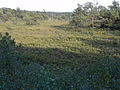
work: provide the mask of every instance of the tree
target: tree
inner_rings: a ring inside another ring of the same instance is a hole
[[[73,12],[72,19],[71,23],[74,25],[81,27],[89,27],[90,26],[94,27],[94,23],[97,18],[97,17],[99,14],[97,4],[94,5],[92,2],[88,2],[84,4],[84,7],[83,5],[79,5],[78,3],[78,8],[74,10],[76,11]]]
[[[99,5],[98,4],[96,1],[94,5],[92,2],[88,2],[83,5],[78,5],[78,6],[77,10],[76,8],[72,15],[72,19],[70,23],[73,25],[77,26],[78,27],[92,27],[105,28],[109,28],[120,29],[120,9],[119,2],[114,0],[112,4],[113,5],[110,5],[108,9],[103,6]]]
[[[83,6],[78,4],[78,8],[76,9],[75,10],[72,15],[72,21],[70,23],[76,26],[83,27],[84,27],[84,23],[86,14],[83,9]]]
[[[119,2],[114,0],[112,3],[113,4],[109,6],[110,12],[110,17],[111,23],[110,27],[118,29],[120,29],[120,9]]]

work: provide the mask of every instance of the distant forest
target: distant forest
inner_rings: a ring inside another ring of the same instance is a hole
[[[0,22],[5,22],[10,21],[14,23],[15,24],[16,24],[20,21],[24,21],[26,23],[24,24],[31,25],[39,24],[39,21],[42,20],[55,19],[60,20],[64,20],[62,19],[67,20],[69,20],[72,13],[70,12],[46,12],[45,10],[41,12],[39,11],[34,11],[20,10],[20,9],[18,6],[16,9],[6,8],[0,8]]]

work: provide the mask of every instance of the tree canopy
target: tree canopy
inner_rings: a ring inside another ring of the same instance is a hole
[[[79,5],[78,3],[78,8],[75,9],[72,15],[72,19],[70,23],[73,25],[77,26],[78,27],[92,27],[107,28],[111,28],[120,29],[120,9],[119,2],[114,0],[112,3],[113,4],[107,7],[109,8],[107,8],[103,6],[98,4],[97,1],[94,5],[92,2],[88,2],[83,5]]]

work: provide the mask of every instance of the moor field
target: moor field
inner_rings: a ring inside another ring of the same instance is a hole
[[[48,21],[44,21],[39,25],[34,25],[28,26],[30,25],[25,25],[22,23],[18,24],[20,25],[15,25],[9,22],[3,23],[0,24],[0,32],[2,33],[7,32],[14,38],[17,43],[18,44],[22,44],[22,47],[23,45],[25,51],[24,51],[23,55],[27,56],[29,60],[47,64],[53,64],[63,66],[71,66],[76,67],[87,66],[96,62],[108,59],[108,60],[112,58],[119,59],[120,59],[120,31],[114,31],[107,29],[103,29],[83,28],[77,28],[73,26],[70,26],[68,22],[67,21],[53,20],[46,20]]]
[[[9,90],[66,90],[111,90],[106,88],[111,88],[117,90],[119,87],[119,78],[114,78],[116,81],[113,80],[113,77],[119,77],[120,74],[118,73],[119,69],[119,64],[118,65],[115,63],[119,63],[120,58],[120,31],[118,30],[103,29],[93,28],[81,28],[73,26],[70,26],[68,21],[62,20],[47,20],[45,21],[41,21],[40,24],[36,25],[26,25],[22,22],[20,22],[16,25],[9,22],[4,23],[0,23],[0,31],[4,36],[5,32],[8,32],[11,36],[11,37],[15,39],[17,45],[19,46],[18,51],[21,52],[22,59],[21,60],[22,64],[17,63],[18,68],[15,74],[11,76],[11,74],[5,77],[3,73],[3,78],[0,78],[0,80],[5,82],[0,82],[1,86],[0,88],[2,87],[6,87],[7,89],[11,87],[14,88]],[[12,77],[13,79],[9,78]],[[6,82],[6,84],[3,83]],[[13,83],[8,83],[11,82]],[[89,89],[92,88],[94,89]]]
[[[0,90],[120,90],[120,7],[119,0],[112,0],[114,1],[106,0],[100,2],[100,0],[89,0],[89,3],[85,0],[78,1],[76,0],[63,0],[58,1],[52,0],[43,2],[39,0],[29,0],[31,1],[23,0],[24,1],[16,0],[1,0],[0,3]],[[22,7],[17,7],[15,10],[16,5]],[[75,2],[77,4],[74,6]],[[41,9],[44,7],[43,11]]]

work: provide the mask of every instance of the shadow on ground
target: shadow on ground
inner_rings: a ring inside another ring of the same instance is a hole
[[[115,39],[111,39],[111,41],[98,40],[98,39],[91,40],[82,38],[75,38],[79,41],[81,41],[88,45],[90,45],[92,47],[96,48],[100,50],[100,54],[103,54],[105,57],[105,55],[113,57],[118,58],[120,59],[119,57],[120,55],[120,42],[119,41]]]
[[[115,31],[110,31],[110,33],[116,36],[120,36],[120,30],[113,30]]]
[[[65,25],[53,26],[50,27],[55,28],[59,30],[60,29],[61,30],[70,31],[74,30],[72,29],[76,27],[75,26],[71,26],[67,24]]]
[[[57,48],[39,48],[25,47],[21,47],[19,50],[22,54],[24,58],[23,61],[24,64],[26,64],[30,62],[36,62],[41,64],[42,65],[46,64],[49,65],[56,65],[61,67],[68,66],[75,68],[78,67],[78,68],[82,67],[86,67],[99,61],[113,58],[112,56],[105,53],[94,53],[90,52],[85,49],[81,48],[71,47],[69,47],[75,50],[79,50],[80,52],[81,53],[77,53],[65,51]]]

